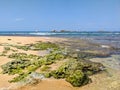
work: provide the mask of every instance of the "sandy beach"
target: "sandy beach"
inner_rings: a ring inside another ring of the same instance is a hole
[[[27,37],[13,36],[0,36],[0,42],[1,44],[5,43],[14,44],[16,45],[17,44],[23,45],[28,44],[39,41],[44,41],[42,42],[51,41],[52,42],[57,40],[57,38],[42,37]],[[0,80],[0,88],[8,87],[9,89],[10,86],[14,86],[14,84],[12,83],[7,82],[12,78],[15,76],[10,75],[12,76],[5,74],[0,74],[0,78],[3,78],[1,79]],[[8,58],[5,56],[1,56],[0,59],[0,66],[7,63],[8,62],[12,61],[12,59]],[[37,55],[44,54],[43,52],[33,51],[28,51],[20,50],[17,52],[24,52],[25,53]],[[4,49],[4,46],[0,46],[0,53],[2,53]],[[13,52],[8,52],[8,54],[11,54]],[[0,73],[2,71],[1,67],[0,69]],[[59,39],[60,40],[65,40],[61,38],[62,39]],[[10,39],[12,40],[7,40]]]
[[[120,90],[120,76],[119,78],[120,72],[120,58],[119,55],[115,56],[111,56],[110,58],[94,58],[90,61],[99,62],[106,66],[108,70],[108,72],[102,72],[98,74],[89,77],[92,79],[92,83],[86,85],[81,87],[74,87],[69,83],[67,82],[63,79],[44,79],[39,83],[36,85],[29,85],[21,87],[16,89],[17,83],[11,83],[7,82],[12,79],[11,78],[15,77],[15,75],[11,75],[5,74],[0,73],[0,90],[19,90]],[[65,38],[61,38],[45,37],[35,37],[11,36],[0,36],[0,44],[7,44],[22,45],[30,44],[36,42],[40,41],[45,42],[63,42],[69,40]],[[39,51],[34,51],[30,50],[26,51],[14,48],[13,46],[12,49],[17,50],[17,52],[37,55],[41,56],[45,54],[47,52],[43,51],[41,52]],[[13,60],[11,59],[6,56],[0,56],[0,66],[9,62]],[[4,46],[2,45],[0,47],[0,52],[1,54],[4,50]],[[53,65],[53,68],[59,66],[58,64],[62,63],[60,62]],[[6,54],[8,55],[12,53],[12,51],[10,51]],[[111,64],[117,65],[117,68],[112,65]],[[119,57],[117,60],[115,60],[116,58],[114,57]],[[0,72],[2,72],[2,70],[0,67]],[[116,63],[118,64],[115,64]]]
[[[0,90],[120,90],[120,0],[0,0]]]

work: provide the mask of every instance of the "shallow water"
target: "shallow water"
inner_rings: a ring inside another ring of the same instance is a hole
[[[120,48],[120,31],[103,32],[95,31],[89,31],[73,32],[58,32],[42,31],[37,31],[39,32],[31,31],[0,31],[0,36],[42,36],[53,37],[68,38],[80,39],[84,39],[92,41],[103,44],[111,45],[117,48]]]

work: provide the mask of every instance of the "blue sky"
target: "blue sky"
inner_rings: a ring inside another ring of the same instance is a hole
[[[54,29],[59,30],[63,29],[68,30],[99,30],[103,29],[108,30],[116,30],[120,29],[120,0],[0,0],[0,30],[33,30],[38,29],[43,31],[46,30],[52,30]]]

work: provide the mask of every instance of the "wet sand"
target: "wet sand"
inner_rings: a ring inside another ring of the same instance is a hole
[[[52,42],[58,40],[58,38],[54,38],[42,37],[27,37],[13,36],[0,36],[0,44],[5,44],[9,43],[7,44],[19,45],[23,45],[37,42],[38,41],[44,41],[42,42],[51,41]],[[0,68],[0,79],[1,77],[0,82],[0,88],[8,88],[15,85],[13,84],[15,83],[9,83],[8,81],[12,79],[14,76],[12,75],[3,74],[1,73],[2,71],[1,66]],[[18,50],[18,52],[22,53],[20,52],[24,53],[38,55],[42,55],[40,56],[44,55],[45,52],[44,51],[40,52],[41,51],[37,52],[39,51],[29,51],[31,50],[27,51],[26,51],[14,48],[14,49]],[[5,56],[0,56],[0,66],[4,64],[6,64],[6,63],[11,61],[13,59],[8,58]],[[4,46],[0,46],[0,55],[4,50]],[[10,51],[6,54],[10,54],[14,52]],[[59,38],[59,42],[61,40],[65,40],[61,38],[60,40]]]
[[[25,86],[17,90],[28,90],[26,89],[33,90],[120,90],[120,68],[116,68],[119,66],[110,67],[112,66],[112,64],[116,65],[114,64],[117,63],[118,63],[120,62],[117,62],[117,58],[116,61],[115,61],[114,60],[116,56],[117,57],[119,56],[120,59],[120,56],[119,55],[114,55],[115,56],[111,56],[110,58],[95,58],[91,59],[91,61],[98,62],[100,62],[106,66],[106,70],[108,71],[102,72],[100,73],[89,77],[92,79],[92,83],[86,85],[81,87],[74,87],[69,83],[67,82],[63,79],[55,80],[57,79],[47,79],[43,80],[38,84],[34,86],[30,85]],[[109,60],[109,59],[113,60],[114,62],[114,63],[112,63],[111,62],[111,66]]]
[[[116,59],[114,55],[114,57],[110,57],[110,59],[106,58],[95,58],[91,60],[95,62],[100,62],[104,64],[107,68],[108,71],[107,72],[103,72],[92,76],[91,75],[92,83],[89,84],[82,87],[74,87],[70,84],[64,80],[62,79],[57,80],[55,79],[46,79],[42,80],[39,84],[35,85],[32,86],[32,85],[21,87],[23,88],[18,88],[15,90],[120,90],[120,70],[118,69],[120,65],[118,62],[119,61],[114,59]],[[4,43],[15,44],[23,45],[33,43],[37,41],[41,41],[46,42],[46,41],[55,42],[61,42],[68,41],[68,40],[64,38],[60,38],[44,37],[29,37],[11,36],[0,36],[0,43]],[[4,90],[2,88],[6,87],[5,88],[13,86],[12,89],[15,85],[16,87],[15,83],[9,83],[8,80],[10,80],[15,76],[12,76],[5,74],[0,73],[0,90]],[[0,65],[2,65],[12,60],[4,56],[0,56]],[[44,52],[32,51],[28,51],[18,50],[18,52],[26,52],[24,53],[39,55],[43,53]],[[83,42],[83,40],[78,41],[81,42],[81,49],[84,45],[84,49],[87,46],[91,45],[85,42],[87,41]],[[0,46],[0,54],[3,50],[3,46]],[[91,47],[94,48],[94,46],[98,47],[99,46],[95,44]],[[117,67],[115,68],[114,69],[115,64]],[[9,52],[8,54],[12,53],[13,52]],[[117,66],[116,64],[114,63],[117,63]],[[7,40],[10,39],[12,40]],[[111,59],[112,61],[109,60]],[[55,66],[57,65],[52,65]],[[0,70],[1,72],[1,67]],[[69,45],[69,42],[68,43]],[[78,46],[79,48],[79,45]],[[119,55],[118,56],[119,58]]]

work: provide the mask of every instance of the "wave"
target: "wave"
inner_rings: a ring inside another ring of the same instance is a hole
[[[35,35],[65,35],[74,34],[72,35],[80,34],[78,33],[55,33],[51,32],[47,32],[45,33],[30,33],[28,34]]]
[[[120,36],[120,32],[27,32],[21,31],[23,32],[0,32],[0,35],[28,35],[41,36],[55,36],[53,35],[58,36],[56,35],[61,36],[59,35],[68,36],[72,36],[70,35],[75,36]]]

